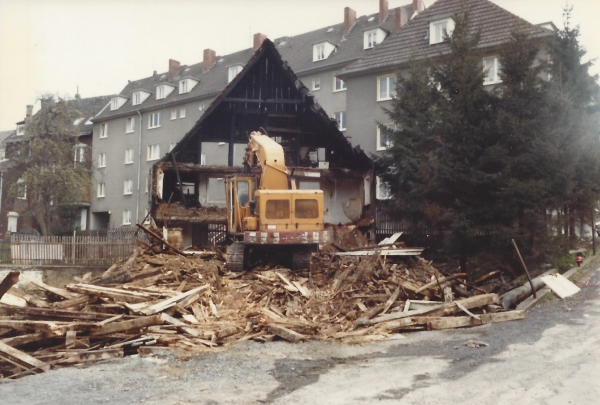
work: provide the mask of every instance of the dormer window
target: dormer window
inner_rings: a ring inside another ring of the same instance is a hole
[[[117,96],[112,98],[110,103],[110,107],[111,111],[113,111],[119,109],[127,100],[127,98],[121,96]]]
[[[430,44],[435,44],[443,42],[446,36],[451,36],[454,28],[454,21],[450,18],[430,23],[430,30],[429,34]]]
[[[138,105],[144,102],[150,95],[150,93],[146,91],[138,91],[133,93],[133,100],[132,104],[134,105]]]
[[[228,68],[228,83],[230,83],[237,75],[243,68],[243,66],[241,65],[235,65],[237,66],[232,66]]]
[[[157,86],[156,97],[157,100],[166,98],[174,89],[174,86],[166,84],[161,85]]]
[[[386,31],[379,28],[367,31],[364,32],[364,49],[368,49],[372,48],[379,43],[381,43],[387,35]]]
[[[313,45],[313,62],[320,61],[328,58],[329,55],[334,51],[335,47],[332,43],[327,41]]]
[[[190,78],[186,78],[179,81],[179,94],[184,94],[190,92],[195,86],[198,82],[197,80]]]
[[[16,134],[17,136],[21,136],[24,135],[25,131],[25,125],[23,124],[19,124],[21,125],[17,125]]]

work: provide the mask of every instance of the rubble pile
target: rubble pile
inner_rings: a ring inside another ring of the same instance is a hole
[[[0,304],[0,375],[14,378],[48,369],[138,353],[145,354],[167,347],[197,351],[212,350],[249,340],[265,342],[277,339],[298,342],[314,339],[352,343],[362,343],[391,338],[396,332],[461,327],[524,318],[524,311],[505,311],[498,304],[499,296],[467,282],[465,274],[442,275],[427,261],[415,255],[395,256],[385,254],[388,247],[368,247],[354,255],[338,255],[333,248],[314,256],[310,271],[293,272],[285,268],[260,268],[241,273],[226,272],[224,256],[218,252],[182,252],[171,246],[159,253],[156,244],[138,247],[129,259],[114,265],[99,277],[93,278],[88,274],[62,289],[34,281],[25,289],[14,287],[15,277],[4,284],[10,304]],[[393,251],[411,251],[396,243]]]

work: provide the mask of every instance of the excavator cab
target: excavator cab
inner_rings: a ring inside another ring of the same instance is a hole
[[[254,131],[250,136],[245,162],[252,168],[255,164],[261,167],[261,175],[240,174],[229,177],[225,180],[228,218],[228,232],[234,243],[227,248],[227,267],[231,270],[240,271],[251,267],[265,258],[271,259],[277,256],[285,256],[290,267],[295,270],[304,269],[310,266],[311,252],[318,249],[319,244],[329,242],[330,236],[329,232],[324,230],[324,198],[322,190],[309,190],[297,189],[284,163],[284,155],[282,146],[267,136]]]

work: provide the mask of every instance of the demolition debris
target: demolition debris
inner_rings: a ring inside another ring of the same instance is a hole
[[[56,368],[135,354],[147,354],[167,348],[193,351],[214,351],[247,340],[265,342],[281,339],[296,343],[314,339],[357,344],[387,339],[399,332],[456,328],[524,318],[524,311],[506,311],[499,305],[499,296],[467,281],[465,273],[443,274],[418,255],[420,250],[410,249],[394,240],[380,245],[345,250],[361,255],[339,255],[339,250],[332,245],[312,257],[311,270],[293,272],[285,268],[264,267],[241,273],[225,271],[225,257],[218,251],[183,252],[165,242],[156,232],[152,234],[153,243],[137,247],[129,259],[114,265],[99,277],[93,279],[89,273],[63,288],[52,287],[40,282],[24,284],[17,289],[18,273],[11,273],[0,285],[0,295],[4,294],[0,309],[0,374],[5,378],[15,378]]]

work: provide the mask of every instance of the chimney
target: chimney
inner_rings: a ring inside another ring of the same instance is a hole
[[[343,34],[345,35],[349,33],[351,28],[352,28],[356,20],[356,12],[352,9],[349,7],[345,7],[344,12],[344,17]]]
[[[380,0],[379,3],[379,23],[383,23],[386,18],[388,14],[388,1],[386,0]]]
[[[179,72],[180,68],[180,62],[172,59],[169,59],[169,64],[168,79],[171,79]]]
[[[27,105],[26,108],[26,120],[31,119],[32,115],[33,107],[33,105]]]
[[[263,42],[267,37],[266,35],[259,33],[255,33],[253,39],[253,51],[256,52],[261,46]]]
[[[407,23],[410,17],[407,10],[403,7],[399,7],[395,9],[395,29],[397,30]]]
[[[49,107],[50,101],[48,97],[45,96],[40,99],[40,106],[42,110],[44,110]]]
[[[417,13],[424,11],[425,8],[422,0],[413,0],[412,5],[412,11],[415,12],[419,12]]]
[[[203,58],[202,67],[203,71],[207,71],[214,63],[216,59],[216,53],[214,50],[210,49],[205,49],[203,53]]]

